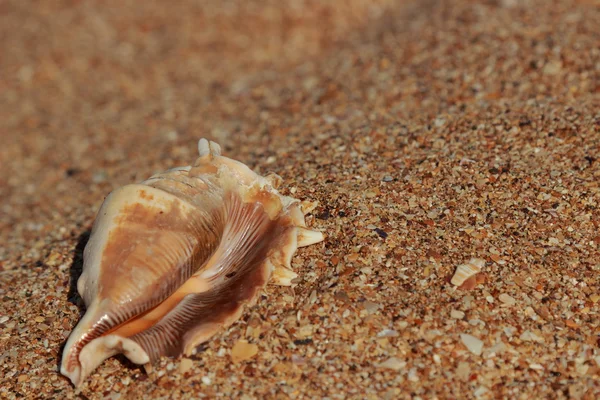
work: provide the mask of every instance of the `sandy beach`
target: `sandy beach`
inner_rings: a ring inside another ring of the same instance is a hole
[[[0,398],[5,399],[184,399],[199,398],[280,399],[598,399],[600,389],[600,4],[593,0],[390,1],[382,0],[167,2],[8,0],[0,3],[0,277]],[[259,173],[275,172],[283,178],[282,193],[320,204],[307,218],[307,225],[328,235],[324,242],[298,250],[292,264],[300,279],[293,288],[270,285],[240,320],[197,349],[194,356],[160,360],[150,373],[121,356],[104,361],[77,391],[58,371],[63,345],[84,309],[74,285],[81,272],[83,251],[99,205],[112,190],[176,166],[189,165],[197,155],[196,141],[204,136],[221,144],[224,154],[245,163]],[[457,267],[474,259],[485,264],[470,288],[450,283]],[[246,342],[257,345],[257,353],[245,359],[231,356],[235,345]]]

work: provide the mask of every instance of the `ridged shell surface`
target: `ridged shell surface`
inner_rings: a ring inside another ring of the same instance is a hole
[[[481,259],[473,258],[468,263],[459,265],[456,270],[451,280],[451,284],[457,286],[461,286],[466,281],[470,278],[481,272],[481,271],[485,264],[485,260]]]
[[[122,353],[135,363],[144,364],[155,361],[162,356],[176,356],[191,353],[195,347],[238,319],[245,305],[252,304],[260,290],[271,280],[279,285],[290,285],[296,275],[291,269],[291,259],[297,248],[323,241],[323,234],[306,228],[302,204],[298,200],[279,194],[276,188],[281,181],[277,175],[259,176],[242,163],[222,156],[218,144],[201,139],[198,146],[200,155],[193,166],[176,168],[154,176],[141,183],[124,186],[109,194],[100,209],[84,252],[83,271],[77,286],[86,306],[86,312],[69,337],[63,353],[61,372],[78,387],[92,371],[107,358]]]

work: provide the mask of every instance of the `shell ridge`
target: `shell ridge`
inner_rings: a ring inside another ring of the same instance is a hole
[[[208,268],[203,270],[199,276],[211,282],[213,288],[206,292],[189,294],[164,318],[154,326],[132,338],[146,350],[153,360],[162,355],[178,356],[184,347],[188,347],[193,339],[185,340],[186,332],[200,330],[205,332],[202,337],[209,338],[223,326],[227,326],[230,320],[240,312],[244,304],[251,303],[260,289],[265,286],[273,266],[270,260],[273,247],[277,246],[281,238],[289,236],[283,233],[294,227],[277,226],[275,221],[271,221],[260,203],[243,203],[239,197],[230,194],[227,208],[229,217],[220,247],[215,252]],[[179,345],[170,345],[174,336],[181,339],[173,341]]]
[[[232,269],[241,264],[243,269],[245,264],[242,262],[249,252],[256,251],[258,242],[261,240],[261,234],[265,233],[273,223],[268,217],[263,209],[259,204],[247,203],[243,203],[239,197],[230,193],[227,204],[227,219],[220,245],[214,253],[213,257],[206,263],[210,266],[202,271],[202,276],[214,281],[229,273],[237,272]]]
[[[160,322],[147,330],[131,338],[143,348],[149,355],[151,360],[155,361],[161,356],[179,356],[185,349],[194,347],[208,339],[222,328],[227,326],[236,321],[244,305],[252,302],[260,289],[265,285],[269,275],[268,260],[266,256],[261,258],[254,264],[254,268],[250,268],[243,274],[237,274],[229,280],[222,281],[218,286],[208,292],[189,294]],[[201,339],[195,337],[194,332],[202,331]],[[228,296],[223,296],[224,292]]]

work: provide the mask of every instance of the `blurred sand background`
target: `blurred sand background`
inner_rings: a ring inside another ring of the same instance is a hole
[[[273,1],[41,1],[7,0],[0,7],[0,398],[243,398],[420,399],[449,398],[598,398],[600,394],[600,2],[592,0],[389,1],[385,0]],[[220,142],[227,156],[239,159],[262,173],[272,171],[284,177],[283,193],[321,202],[308,224],[327,233],[327,242],[299,250],[293,262],[302,280],[294,289],[271,287],[240,321],[201,347],[192,359],[161,360],[152,375],[120,358],[109,359],[96,370],[78,393],[57,371],[61,347],[80,314],[80,302],[71,285],[81,269],[81,251],[99,205],[110,190],[168,168],[192,163],[200,136]],[[448,282],[456,267],[474,257],[486,260],[480,283],[472,290],[459,290]],[[232,362],[231,350],[241,339],[258,345],[258,353],[248,360]]]

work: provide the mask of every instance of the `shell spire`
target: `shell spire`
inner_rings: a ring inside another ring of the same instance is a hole
[[[86,312],[71,334],[65,346],[61,364],[61,373],[70,378],[75,386],[81,385],[89,374],[107,358],[122,353],[137,365],[152,362],[163,356],[177,356],[191,353],[197,346],[241,317],[244,307],[254,303],[260,290],[270,281],[280,285],[291,285],[296,273],[292,271],[291,260],[298,247],[312,245],[325,239],[323,233],[306,228],[304,217],[315,205],[279,194],[277,188],[283,180],[274,174],[262,178],[241,162],[222,156],[220,145],[202,138],[198,143],[199,157],[192,166],[175,168],[155,175],[138,184],[125,185],[109,194],[100,209],[84,252],[84,267],[77,286],[86,306]]]
[[[221,156],[221,147],[217,143],[210,141],[210,143],[207,139],[203,138],[199,140],[198,145],[199,157],[203,157],[207,155],[211,155],[212,157]]]

